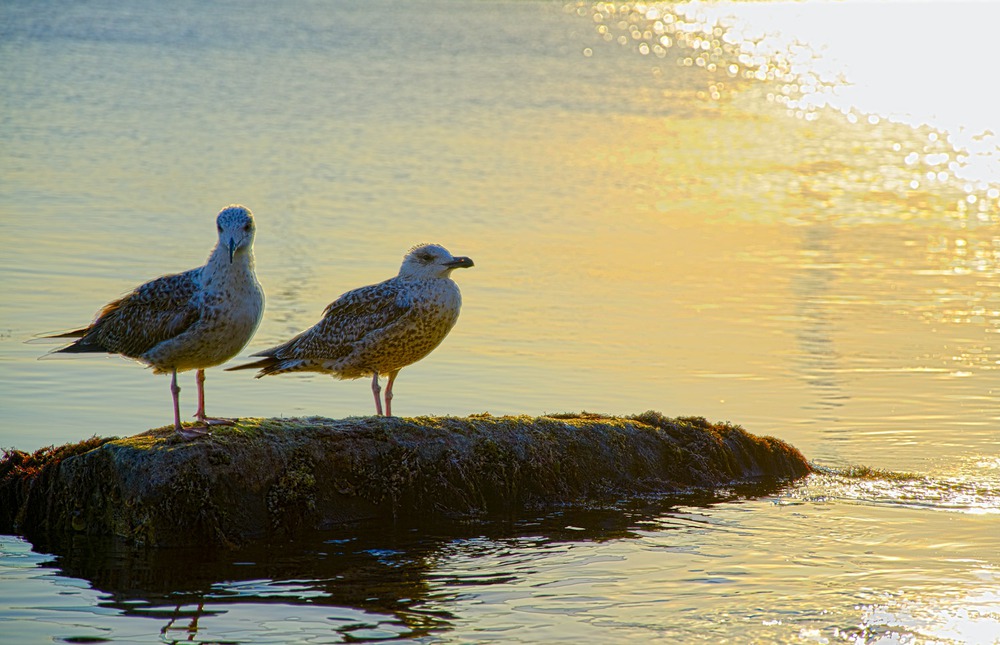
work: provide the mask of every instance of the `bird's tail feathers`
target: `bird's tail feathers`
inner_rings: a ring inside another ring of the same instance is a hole
[[[107,348],[102,345],[90,342],[86,342],[82,339],[61,348],[53,350],[50,353],[117,353]]]
[[[224,371],[236,371],[254,369],[259,369],[260,373],[256,375],[256,379],[280,370],[280,361],[272,356],[267,356],[262,359],[245,364],[226,368]]]
[[[24,342],[31,344],[36,344],[48,342],[65,341],[66,339],[79,338],[83,338],[89,330],[89,328],[76,329],[78,330],[54,332],[47,332],[36,334]]]
[[[71,339],[77,339],[73,342],[60,348],[51,350],[39,358],[46,358],[54,354],[69,353],[116,353],[99,343],[87,338],[90,328],[83,328],[75,330],[62,332],[39,334],[25,342],[30,343],[36,343],[60,341],[65,341]]]

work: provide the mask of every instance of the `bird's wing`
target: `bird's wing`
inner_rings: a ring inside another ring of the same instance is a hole
[[[160,343],[178,336],[197,322],[200,317],[200,309],[197,301],[199,269],[194,269],[183,273],[164,276],[143,284],[127,295],[105,306],[78,345],[92,345],[105,351],[136,357],[141,355]]]
[[[412,310],[412,304],[397,281],[388,280],[381,283],[353,290],[342,295],[325,309],[322,319],[315,325],[281,347],[274,355],[278,358],[313,358],[336,359],[349,354],[355,344],[369,334],[390,327],[406,316]]]

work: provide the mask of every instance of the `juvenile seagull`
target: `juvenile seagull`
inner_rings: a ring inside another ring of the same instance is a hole
[[[207,432],[207,427],[181,428],[177,372],[197,369],[198,406],[195,416],[201,424],[232,424],[229,420],[206,417],[204,393],[205,368],[221,364],[238,354],[255,333],[264,310],[264,292],[255,275],[253,248],[255,225],[251,210],[239,205],[232,205],[223,209],[217,216],[218,243],[204,266],[181,273],[163,276],[141,285],[127,295],[106,305],[88,327],[48,337],[79,339],[55,353],[100,353],[119,354],[150,365],[155,373],[171,373],[175,431],[185,439]]]
[[[428,244],[412,248],[404,258],[398,276],[380,283],[356,289],[343,294],[326,308],[320,322],[283,344],[254,354],[264,359],[226,370],[259,369],[258,378],[266,375],[300,371],[328,373],[340,379],[352,379],[371,375],[377,416],[383,414],[380,392],[379,374],[388,375],[385,391],[385,415],[390,417],[393,383],[400,370],[426,356],[442,342],[456,322],[461,309],[461,294],[458,286],[449,276],[454,269],[475,266],[468,257],[453,257],[442,245]]]

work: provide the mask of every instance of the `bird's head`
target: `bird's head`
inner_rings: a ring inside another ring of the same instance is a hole
[[[404,258],[399,274],[401,278],[417,280],[425,279],[446,278],[455,268],[467,268],[475,265],[470,258],[462,256],[452,256],[448,250],[438,244],[424,244],[412,248]]]
[[[231,264],[236,253],[252,250],[255,231],[255,224],[252,212],[246,207],[236,204],[225,207],[219,214],[217,218],[217,228],[219,236],[219,244],[228,251]]]

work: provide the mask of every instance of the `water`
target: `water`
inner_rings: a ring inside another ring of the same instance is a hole
[[[268,550],[243,553],[145,553],[110,544],[30,545],[13,536],[0,538],[0,633],[10,642],[334,642],[402,639],[430,642],[705,642],[1000,643],[1000,374],[1000,177],[990,31],[1000,12],[989,3],[762,3],[601,6],[524,2],[209,4],[5,2],[0,7],[0,235],[0,446],[30,449],[96,435],[126,435],[170,422],[168,381],[119,358],[36,359],[50,347],[23,341],[86,323],[104,303],[151,277],[200,265],[214,243],[213,215],[231,201],[256,212],[258,273],[268,295],[265,319],[243,357],[311,325],[337,294],[391,276],[410,245],[433,240],[477,262],[458,276],[466,305],[446,343],[398,377],[393,409],[403,415],[591,411],[704,416],[789,440],[823,471],[780,491],[722,491],[718,497],[639,502],[473,526],[352,527]],[[298,375],[259,380],[215,369],[207,373],[208,412],[225,417],[370,414],[368,383]],[[909,474],[913,477],[851,477],[857,465]],[[184,374],[181,409],[194,412],[193,377]]]

